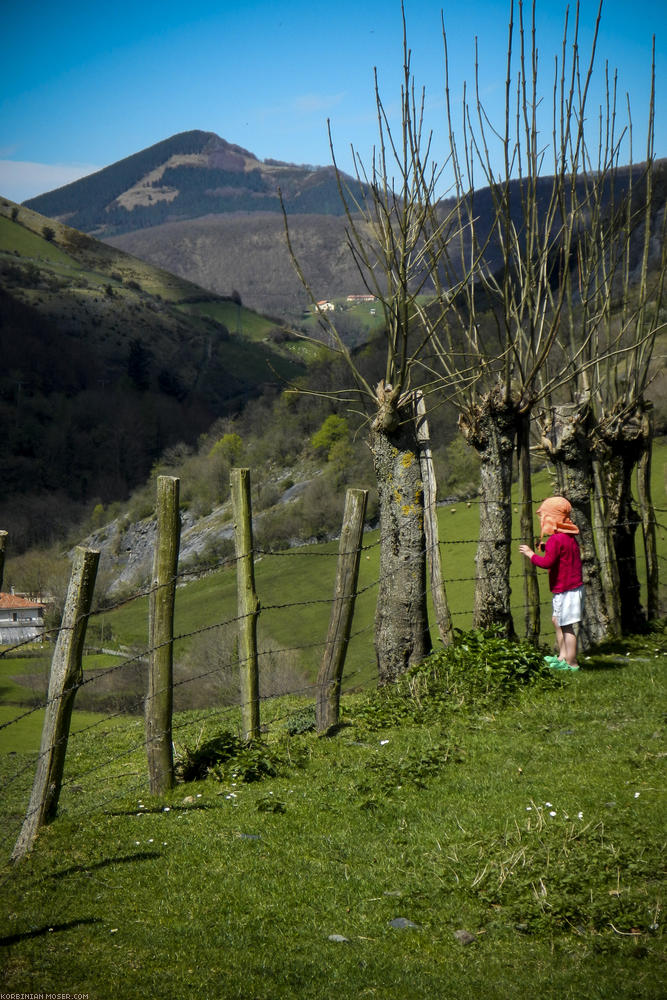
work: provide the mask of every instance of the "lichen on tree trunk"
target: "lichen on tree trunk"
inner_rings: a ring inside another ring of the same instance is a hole
[[[535,525],[533,505],[530,450],[530,412],[525,412],[521,416],[517,432],[517,438],[520,487],[520,530],[521,542],[532,547],[534,543],[534,533]],[[540,601],[537,569],[531,560],[523,560],[524,619],[526,640],[534,645],[538,645],[540,636]]]
[[[617,562],[620,592],[621,624],[624,632],[640,631],[645,627],[646,617],[641,604],[641,590],[636,568],[635,535],[641,521],[632,497],[632,476],[641,456],[644,445],[642,428],[643,420],[642,405],[638,404],[634,412],[621,411],[618,416],[609,418],[600,428],[600,436],[608,450],[608,457],[604,464],[604,478],[607,495],[607,506],[610,532]]]
[[[480,475],[480,530],[476,558],[476,580],[473,615],[474,627],[485,628],[499,625],[509,638],[515,635],[510,605],[511,586],[509,582],[512,527],[511,493],[512,465],[518,422],[518,410],[516,402],[508,397],[501,386],[497,386],[460,413],[459,426],[466,439],[477,451],[481,460]]]
[[[572,519],[579,529],[578,540],[581,554],[584,589],[584,610],[579,636],[582,650],[600,641],[609,634],[609,617],[603,591],[593,531],[591,499],[593,489],[592,450],[595,444],[592,437],[593,417],[587,396],[577,404],[552,406],[541,419],[542,444],[555,464],[559,487],[572,506]]]
[[[380,579],[375,624],[375,642],[378,670],[378,682],[382,685],[394,680],[430,652],[431,646],[427,615],[423,491],[413,405],[410,399],[394,409],[395,419],[387,419],[384,411],[380,411],[371,431],[370,444],[377,482],[380,522]]]

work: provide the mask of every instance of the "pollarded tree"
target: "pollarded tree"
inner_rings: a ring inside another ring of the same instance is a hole
[[[491,123],[481,96],[476,61],[474,99],[463,98],[462,140],[457,139],[451,107],[448,72],[446,86],[447,123],[456,190],[458,227],[464,237],[458,242],[458,257],[452,256],[453,243],[431,268],[441,298],[449,300],[451,321],[434,340],[440,365],[448,380],[456,382],[458,372],[476,368],[479,378],[461,384],[458,396],[461,430],[481,459],[480,533],[476,561],[475,625],[500,624],[508,635],[514,631],[510,605],[510,545],[512,534],[511,487],[514,455],[518,451],[522,483],[521,540],[532,543],[534,527],[530,469],[529,435],[532,411],[542,397],[567,376],[563,359],[550,382],[541,377],[557,341],[568,288],[559,261],[570,259],[582,220],[574,210],[579,174],[587,159],[584,128],[596,49],[598,19],[590,52],[583,58],[579,44],[579,10],[570,36],[569,19],[565,20],[561,53],[552,76],[551,155],[541,136],[543,116],[534,2],[529,22],[519,1],[517,25],[512,1],[508,29],[504,121],[497,128]],[[536,641],[539,630],[538,590],[533,567],[525,565],[526,633]],[[460,294],[452,300],[447,288],[463,275]],[[478,192],[475,181],[480,174],[487,188]],[[446,68],[448,64],[446,31],[443,23]],[[493,145],[499,145],[498,167]]]
[[[365,377],[336,325],[336,312],[319,312],[329,349],[345,358],[354,386],[335,395],[337,400],[364,406],[368,418],[369,440],[377,482],[380,526],[380,580],[375,625],[375,643],[380,684],[392,681],[431,650],[426,597],[426,561],[424,491],[416,417],[415,388],[428,385],[433,338],[443,325],[449,306],[449,295],[425,311],[421,299],[434,300],[431,268],[438,266],[457,227],[456,209],[442,217],[435,212],[439,167],[431,158],[431,137],[423,131],[424,93],[417,95],[412,74],[404,20],[403,52],[404,56],[400,127],[392,128],[375,78],[378,143],[367,166],[354,151],[356,182],[350,183],[339,169],[330,136],[332,157],[346,216],[347,244],[368,294],[373,295],[384,320],[384,370],[371,380]],[[295,267],[315,307],[318,301],[293,250],[285,214],[286,237]],[[456,381],[477,377],[476,372],[459,370]]]
[[[550,393],[539,419],[544,446],[555,462],[561,486],[572,502],[581,528],[584,558],[599,564],[599,574],[591,571],[583,630],[595,641],[608,633],[637,630],[644,622],[636,563],[634,537],[639,521],[632,498],[632,473],[638,465],[647,568],[649,617],[657,616],[657,561],[655,547],[655,519],[650,496],[651,407],[645,395],[651,377],[654,341],[662,326],[661,311],[665,272],[665,163],[655,163],[653,152],[653,86],[649,106],[646,161],[638,166],[631,164],[619,166],[619,151],[625,132],[616,135],[616,81],[607,85],[606,129],[600,135],[598,162],[587,166],[578,189],[577,212],[586,219],[565,270],[567,294],[559,345],[570,364],[569,379],[558,393]]]

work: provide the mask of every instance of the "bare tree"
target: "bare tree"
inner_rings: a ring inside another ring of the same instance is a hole
[[[375,643],[380,684],[393,680],[431,650],[426,601],[426,550],[424,530],[424,496],[416,421],[414,388],[421,386],[427,394],[433,387],[429,368],[433,339],[444,323],[453,289],[435,301],[432,268],[437,267],[455,233],[457,215],[454,206],[444,217],[435,211],[440,169],[431,156],[431,137],[424,132],[424,92],[416,93],[404,20],[403,50],[404,58],[400,126],[391,126],[375,73],[378,143],[367,166],[354,149],[356,183],[350,183],[338,166],[330,132],[331,154],[346,215],[347,245],[368,293],[373,295],[384,318],[385,366],[377,381],[367,380],[336,326],[336,313],[321,311],[320,316],[330,349],[344,357],[354,386],[335,395],[350,405],[362,403],[368,419],[368,443],[372,453],[378,492],[381,542],[379,591],[375,627]],[[295,267],[315,307],[317,299],[293,250],[285,214],[286,239]],[[472,371],[456,370],[457,382],[477,375]],[[439,387],[444,383],[441,372],[436,380]]]
[[[569,359],[569,378],[559,391],[547,394],[547,406],[540,415],[543,443],[556,464],[561,489],[567,491],[583,530],[584,554],[591,566],[584,627],[589,639],[640,628],[645,620],[641,606],[634,537],[640,521],[632,497],[632,473],[639,463],[650,616],[657,616],[657,560],[655,556],[655,521],[647,472],[650,468],[651,427],[650,406],[645,394],[651,378],[653,350],[659,328],[665,273],[665,164],[655,164],[653,152],[654,97],[652,85],[645,163],[633,165],[630,140],[630,165],[618,165],[622,139],[631,133],[631,117],[621,134],[616,134],[616,81],[607,79],[607,113],[602,117],[597,164],[585,164],[573,207],[583,222],[565,269],[566,301],[560,338],[561,358]],[[600,573],[593,570],[597,552]]]
[[[440,281],[439,295],[447,298],[447,288],[457,276],[468,275],[449,313],[455,320],[436,342],[439,362],[449,380],[455,380],[460,365],[477,369],[480,378],[459,387],[460,429],[481,458],[481,498],[474,620],[480,627],[499,623],[510,636],[514,631],[510,605],[510,543],[512,535],[511,487],[514,455],[518,449],[521,475],[521,540],[532,543],[533,523],[529,438],[531,415],[537,402],[564,378],[564,361],[549,382],[541,377],[558,337],[567,288],[558,262],[569,259],[580,221],[572,210],[579,171],[586,158],[584,127],[600,14],[590,52],[583,60],[579,45],[578,9],[572,34],[566,17],[560,58],[556,59],[553,77],[551,165],[541,135],[541,97],[534,2],[528,20],[519,1],[517,24],[512,1],[508,29],[504,122],[497,128],[491,122],[482,101],[476,57],[474,97],[470,101],[464,91],[460,140],[456,137],[447,70],[446,89],[447,124],[455,181],[458,226],[464,237],[458,243],[458,258],[445,254],[446,269],[432,267]],[[527,564],[524,586],[527,634],[535,641],[539,633],[538,591],[533,567]],[[448,68],[447,33],[443,22],[445,64]],[[475,186],[479,174],[487,187],[481,193]],[[494,142],[499,146],[498,167],[494,155]]]

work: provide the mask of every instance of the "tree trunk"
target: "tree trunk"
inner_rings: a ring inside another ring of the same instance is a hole
[[[473,615],[474,627],[485,628],[500,625],[508,638],[515,635],[510,606],[511,587],[509,582],[512,527],[511,492],[513,454],[516,438],[518,417],[516,404],[498,386],[460,414],[459,427],[469,443],[477,450],[481,461],[480,533],[476,558],[476,582]]]
[[[554,406],[542,420],[542,444],[556,465],[559,487],[572,506],[572,519],[579,528],[578,540],[581,554],[584,589],[584,611],[578,639],[582,650],[601,641],[609,634],[609,618],[601,582],[601,577],[593,532],[591,498],[593,487],[592,458],[592,432],[593,418],[588,399],[578,404]]]
[[[443,578],[439,542],[439,532],[437,514],[437,487],[430,442],[430,437],[424,399],[421,391],[416,394],[417,432],[424,497],[424,517],[425,537],[431,594],[435,620],[442,643],[446,646],[452,643],[454,638],[454,630]]]
[[[521,542],[533,548],[535,523],[534,519],[530,454],[530,413],[521,416],[518,428],[517,442],[518,446],[519,472],[521,494],[520,501],[520,530]],[[527,641],[537,646],[540,638],[540,598],[536,567],[530,560],[522,559],[524,575],[523,580],[525,633]]]
[[[607,504],[606,489],[602,472],[600,455],[592,460],[593,480],[593,530],[598,556],[603,591],[608,615],[610,636],[620,636],[622,631],[621,622],[620,588],[616,556],[608,528]]]
[[[645,630],[646,618],[641,605],[641,590],[636,568],[635,536],[640,520],[632,497],[632,476],[640,458],[642,447],[642,414],[640,406],[631,414],[608,421],[600,431],[600,435],[610,452],[610,456],[604,467],[605,486],[608,499],[609,527],[618,567],[621,614],[621,625],[624,632],[635,632]]]
[[[411,666],[421,661],[431,650],[426,597],[426,552],[425,548],[423,492],[413,404],[411,398],[393,406],[381,406],[371,431],[370,444],[377,483],[380,521],[380,579],[375,624],[375,643],[378,671],[378,681],[381,686],[395,680]]]
[[[651,492],[651,474],[653,431],[653,421],[652,404],[644,404],[642,427],[642,449],[639,461],[637,478],[638,486],[638,496],[645,552],[647,585],[647,616],[649,621],[655,621],[659,616],[659,568],[657,552],[656,519]]]

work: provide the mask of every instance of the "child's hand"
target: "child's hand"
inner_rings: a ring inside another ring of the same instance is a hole
[[[520,544],[519,549],[520,553],[530,559],[534,554],[533,550],[529,546],[525,544]]]

